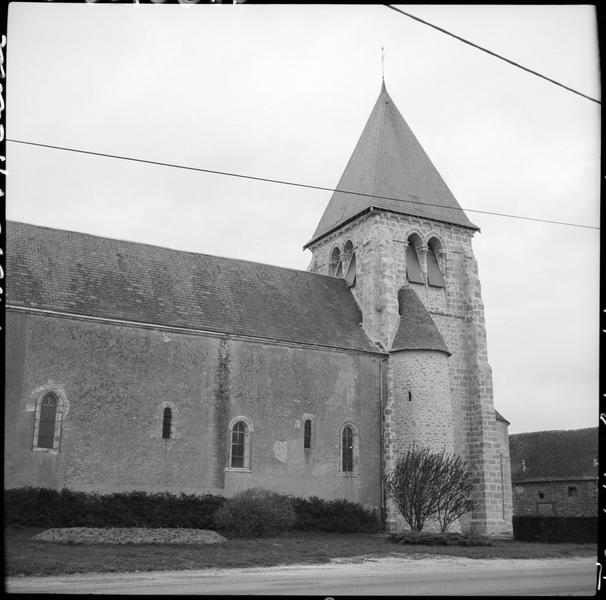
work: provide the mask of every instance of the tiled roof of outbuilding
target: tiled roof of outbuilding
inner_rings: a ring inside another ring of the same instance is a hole
[[[479,229],[468,218],[395,105],[383,84],[379,96],[351,157],[336,188],[371,195],[379,198],[334,192],[324,213],[308,245],[335,229],[342,224],[372,207],[458,225],[473,229]]]
[[[11,305],[51,310],[80,315],[94,316],[278,340],[376,352],[377,348],[368,339],[361,326],[361,314],[344,280],[316,274],[241,260],[205,255],[14,222],[7,222],[7,302]]]
[[[512,479],[513,483],[528,480],[544,480],[555,479],[597,477],[597,470],[593,460],[598,458],[598,427],[573,430],[554,430],[515,434],[509,435]]]
[[[431,316],[411,286],[399,289],[398,298],[400,309],[400,322],[391,347],[391,352],[406,350],[437,350],[451,354],[444,341]]]

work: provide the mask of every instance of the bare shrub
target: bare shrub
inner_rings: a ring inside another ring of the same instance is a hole
[[[414,445],[397,462],[393,471],[385,476],[385,488],[412,531],[421,531],[429,517],[435,517],[439,523],[442,532],[446,532],[451,524],[458,518],[472,509],[472,504],[469,498],[472,488],[471,474],[460,457],[446,452],[434,453],[428,448],[417,449]]]

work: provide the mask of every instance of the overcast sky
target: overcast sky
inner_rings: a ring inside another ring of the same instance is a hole
[[[116,5],[12,2],[9,8],[7,82],[7,138],[330,187],[335,187],[381,90],[381,44],[385,47],[385,82],[391,96],[463,208],[599,226],[600,106],[498,60],[382,6]],[[7,219],[306,270],[312,255],[301,247],[310,239],[331,193],[7,143]],[[511,422],[510,432],[590,427],[598,424],[598,297],[599,231],[473,213],[467,216],[482,229],[473,240],[481,278],[496,408]],[[451,6],[399,5],[404,9],[593,97],[600,99],[596,23],[591,6]]]

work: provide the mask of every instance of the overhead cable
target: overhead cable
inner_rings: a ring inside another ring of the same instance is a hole
[[[460,41],[512,65],[523,70],[548,81],[571,92],[601,105],[601,101],[596,99],[533,70],[522,65],[474,43],[443,28],[433,24],[418,17],[389,4],[383,5],[410,18],[435,29]]]
[[[6,141],[16,143],[77,153],[155,165],[226,176],[291,186],[353,195],[384,200],[388,200],[452,210],[477,213],[503,217],[583,228],[599,230],[599,227],[581,224],[510,214],[475,209],[456,207],[408,199],[376,195],[354,191],[300,183],[289,181],[215,170],[137,158],[90,151],[20,140],[6,138]]]

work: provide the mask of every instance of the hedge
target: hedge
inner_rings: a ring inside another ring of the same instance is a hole
[[[389,539],[395,543],[407,545],[435,545],[458,546],[492,546],[492,542],[487,538],[483,536],[466,534],[453,532],[451,533],[416,531],[405,531],[403,532],[390,534]]]
[[[250,537],[273,536],[292,528],[296,518],[295,512],[288,496],[260,488],[252,488],[243,491],[230,498],[216,511],[214,519],[218,529],[223,533],[237,537]]]
[[[80,492],[64,488],[60,490],[26,487],[5,490],[5,526],[42,527],[153,527],[196,528],[217,530],[220,523],[226,529],[225,522],[217,523],[214,516],[228,501],[223,496],[207,494],[202,496],[182,494],[178,496],[167,493],[149,493],[138,491],[108,494]],[[347,533],[360,533],[377,532],[381,530],[381,522],[376,512],[365,509],[362,505],[344,500],[323,500],[317,497],[304,498],[288,496],[288,500],[294,510],[295,520],[289,528],[305,531],[317,531]],[[266,492],[273,498],[272,492]]]
[[[598,521],[596,517],[569,517],[547,516],[513,516],[513,525],[514,539],[522,541],[557,543],[569,542],[576,543],[597,542]]]
[[[291,497],[291,501],[297,517],[293,529],[309,531],[315,530],[328,532],[351,533],[364,533],[377,532],[381,530],[381,522],[375,511],[369,511],[361,505],[343,499],[328,501],[315,497],[305,498]]]
[[[28,487],[5,490],[4,507],[5,525],[52,527],[164,527],[214,529],[213,515],[226,499],[222,497],[209,494],[201,496],[182,494],[178,496],[167,493],[148,493],[137,491],[123,493],[103,494],[80,492],[65,488],[61,490]]]

